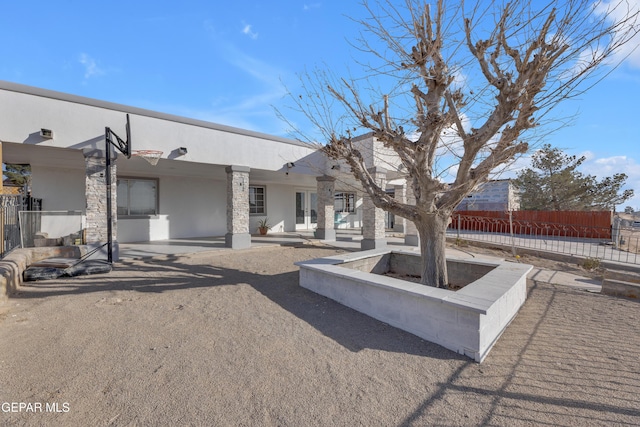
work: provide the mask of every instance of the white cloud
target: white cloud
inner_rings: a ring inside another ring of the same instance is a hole
[[[85,71],[84,77],[86,81],[87,80],[92,77],[99,76],[106,74],[106,71],[100,67],[98,65],[96,61],[86,53],[82,53],[79,58],[80,64],[84,67]]]
[[[640,208],[640,164],[632,157],[624,156],[615,156],[604,158],[595,159],[585,163],[581,168],[584,172],[597,176],[599,180],[617,173],[624,173],[628,176],[624,189],[633,189],[635,194],[633,198],[623,204],[620,208],[629,205],[637,209]]]
[[[253,32],[251,24],[244,24],[244,26],[242,30],[242,33],[248,36],[252,39],[254,40],[258,38],[258,34],[257,32]]]
[[[608,16],[609,22],[620,22],[628,15],[640,12],[640,0],[604,0],[594,4],[594,14],[601,16]],[[640,45],[640,33],[638,33],[615,54],[613,60],[614,63],[624,60],[631,66],[636,68],[640,68],[640,49],[636,48]],[[630,29],[631,23],[620,30],[621,34]],[[633,24],[637,29],[640,24],[640,19],[636,19]]]
[[[319,3],[304,4],[303,9],[303,10],[307,11],[313,9],[320,8],[322,4],[322,3],[317,2]]]
[[[276,104],[288,93],[281,79],[286,79],[287,71],[253,56],[247,54],[233,44],[219,36],[207,21],[204,28],[211,34],[217,55],[225,62],[239,71],[247,75],[245,88],[232,91],[228,94],[219,94],[211,100],[210,107],[191,111],[175,105],[174,110],[184,110],[178,114],[236,127],[275,134],[283,134],[286,126],[278,119],[274,113],[272,105]],[[249,25],[248,33],[252,31]]]

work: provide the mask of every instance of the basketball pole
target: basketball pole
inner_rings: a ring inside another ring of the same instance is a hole
[[[111,145],[130,159],[131,155],[131,150],[130,125],[129,114],[126,114],[126,141],[124,141],[108,127],[105,127],[105,143],[106,171],[105,175],[106,179],[106,194],[107,224],[107,260],[110,265],[113,261],[113,234],[112,221],[113,223],[112,208],[111,157]],[[111,138],[115,136],[115,141]]]

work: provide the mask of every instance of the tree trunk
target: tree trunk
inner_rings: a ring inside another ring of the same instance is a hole
[[[449,220],[449,214],[438,213],[425,216],[415,223],[420,239],[420,244],[422,263],[422,272],[421,283],[427,285],[442,288],[448,287],[448,278],[445,252],[446,242],[445,235]]]

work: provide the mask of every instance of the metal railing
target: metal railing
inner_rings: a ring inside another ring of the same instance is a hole
[[[30,197],[25,197],[21,195],[0,195],[0,258],[2,258],[14,249],[21,246],[21,225],[19,219],[19,212],[26,209],[33,210],[41,210],[42,200]]]
[[[505,219],[458,215],[454,214],[451,222],[447,231],[447,236],[458,239],[493,243],[497,245],[511,247],[515,254],[516,248],[523,248],[568,254],[589,258],[635,264],[640,264],[640,228],[636,227],[626,228],[620,227],[618,222],[614,222],[615,226],[609,227],[594,227],[579,225],[548,223],[535,223]]]

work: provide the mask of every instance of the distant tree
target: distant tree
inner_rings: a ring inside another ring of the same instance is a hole
[[[464,2],[415,0],[397,1],[392,0],[362,1],[368,17],[355,22],[361,25],[361,36],[353,43],[367,57],[354,63],[362,69],[352,78],[335,76],[329,68],[302,75],[301,93],[291,93],[291,99],[324,139],[324,152],[333,159],[346,161],[353,176],[370,197],[375,206],[414,222],[419,235],[422,263],[421,283],[444,288],[448,284],[445,251],[445,236],[451,213],[462,200],[482,183],[487,181],[492,173],[528,150],[527,137],[558,104],[587,90],[595,81],[583,84],[592,77],[600,78],[597,72],[602,64],[611,64],[614,55],[638,33],[638,15],[628,3],[594,6],[592,0],[568,0],[560,2],[534,2],[529,0]],[[402,203],[390,196],[369,171],[369,165],[353,139],[369,132],[387,149],[393,150],[400,160],[415,198],[415,204]],[[300,139],[316,143],[317,136],[310,137],[294,125]],[[442,178],[447,169],[456,175],[451,185],[446,185]],[[446,161],[448,155],[455,157],[454,162]]]
[[[10,164],[8,163],[4,165],[6,169],[3,173],[9,181],[17,186],[24,187],[25,185],[30,186],[31,182],[31,166],[22,164]]]
[[[626,206],[624,209],[624,213],[629,214],[633,214],[635,212],[633,207],[629,206]]]
[[[532,156],[532,167],[520,172],[515,183],[520,189],[521,201],[521,209],[528,210],[578,210],[613,209],[618,205],[633,197],[634,191],[629,189],[621,192],[621,188],[625,183],[627,175],[623,173],[618,173],[598,181],[595,176],[582,174],[578,169],[585,160],[585,157],[569,156],[557,148],[546,144]]]

